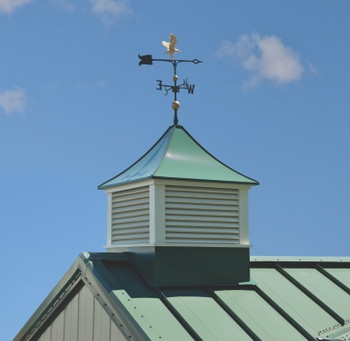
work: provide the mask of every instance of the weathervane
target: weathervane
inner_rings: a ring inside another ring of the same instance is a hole
[[[140,66],[144,64],[147,65],[153,65],[153,61],[159,61],[170,62],[173,66],[174,70],[174,74],[173,79],[174,84],[172,85],[163,84],[162,80],[157,80],[158,84],[157,90],[165,89],[165,95],[169,95],[168,94],[170,90],[174,93],[174,100],[172,104],[172,108],[174,111],[174,125],[178,125],[178,118],[177,111],[180,107],[180,104],[177,100],[177,93],[180,92],[180,89],[184,89],[188,91],[189,94],[193,94],[195,85],[193,84],[188,84],[187,79],[184,79],[183,83],[177,86],[178,77],[176,73],[177,65],[183,62],[191,62],[195,64],[202,63],[202,62],[196,59],[190,60],[177,60],[173,59],[175,53],[181,52],[180,50],[175,48],[176,42],[177,44],[177,39],[175,35],[171,33],[169,39],[170,39],[170,43],[163,41],[162,40],[162,44],[168,49],[164,54],[169,54],[171,59],[153,59],[151,55],[139,55],[140,60],[139,65]]]

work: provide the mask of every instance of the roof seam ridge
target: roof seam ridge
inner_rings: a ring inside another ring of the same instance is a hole
[[[314,294],[295,278],[279,265],[275,263],[275,269],[283,276],[288,280],[297,288],[306,295],[313,301],[321,308],[332,317],[339,323],[343,326],[345,324],[345,320],[333,309],[328,305],[322,301]]]
[[[168,148],[171,141],[173,137],[176,127],[177,126],[172,126],[170,127],[169,128],[169,129],[173,129],[172,133],[171,131],[171,136],[169,138],[167,142],[167,147],[166,145],[165,151],[161,159],[157,168],[153,174],[151,176],[152,179],[160,168],[162,164],[166,154],[167,154]]]
[[[255,287],[255,292],[263,299],[281,316],[293,327],[308,340],[310,341],[314,341],[315,339],[312,335],[307,332],[298,322],[294,319],[278,304],[260,288],[258,287],[259,286]]]

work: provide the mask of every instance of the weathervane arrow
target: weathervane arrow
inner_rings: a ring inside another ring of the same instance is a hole
[[[141,60],[140,59],[139,66],[140,66],[144,64],[147,65],[152,65],[153,63],[152,55],[144,55],[142,56],[138,55]]]
[[[170,37],[170,43],[163,41],[162,40],[162,44],[168,49],[164,54],[169,54],[171,59],[153,59],[151,55],[138,55],[139,59],[139,66],[144,65],[153,65],[153,61],[170,62],[173,66],[174,70],[173,81],[173,85],[169,85],[163,84],[162,80],[157,80],[158,84],[157,90],[165,90],[165,95],[167,95],[170,90],[174,93],[174,100],[172,104],[172,108],[174,111],[174,125],[178,125],[178,120],[177,111],[180,107],[180,104],[177,100],[177,93],[182,89],[187,90],[189,94],[193,94],[195,86],[194,84],[188,84],[187,77],[180,86],[177,84],[178,78],[176,71],[178,64],[184,62],[190,62],[194,64],[202,63],[203,62],[197,59],[189,60],[177,60],[173,59],[174,54],[182,51],[175,48],[176,42],[177,44],[177,39],[175,35],[171,33],[169,39]]]

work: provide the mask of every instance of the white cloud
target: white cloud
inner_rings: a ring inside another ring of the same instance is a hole
[[[21,7],[33,1],[31,0],[0,0],[0,13],[4,13],[9,14],[15,11],[16,9]]]
[[[18,113],[23,113],[25,108],[27,98],[24,89],[18,88],[19,89],[11,90],[6,90],[2,92],[0,92],[0,106],[7,115],[10,115],[17,112]]]
[[[253,35],[244,35],[240,36],[237,42],[233,43],[229,41],[223,41],[220,46],[216,56],[221,57],[227,56],[238,59],[245,70],[251,73],[251,77],[246,85],[252,86],[257,85],[261,80],[265,79],[273,81],[280,84],[299,80],[301,78],[304,68],[301,63],[299,55],[289,47],[285,46],[279,38],[275,36],[260,37],[258,34]]]
[[[128,0],[89,0],[92,5],[92,12],[102,19],[106,24],[110,24],[116,19],[124,15],[130,14],[133,12],[129,6]]]

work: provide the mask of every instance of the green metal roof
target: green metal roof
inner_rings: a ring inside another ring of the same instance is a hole
[[[182,126],[171,126],[150,150],[135,163],[123,172],[97,187],[102,189],[127,183],[139,181],[152,178],[160,178],[190,180],[213,181],[239,183],[254,185],[258,185],[258,182],[230,168],[218,160],[203,148]]]
[[[219,340],[265,340],[269,341],[292,340],[341,340],[348,339],[350,334],[350,258],[305,259],[301,258],[274,258],[251,257],[251,282],[236,285],[209,287],[204,286],[188,287],[153,287],[136,268],[127,253],[82,253],[72,267],[14,340],[34,340],[47,319],[52,321],[59,312],[59,305],[65,306],[67,300],[72,299],[74,291],[78,285],[86,285],[103,304],[107,313],[117,319],[119,327],[126,328],[131,340]]]

